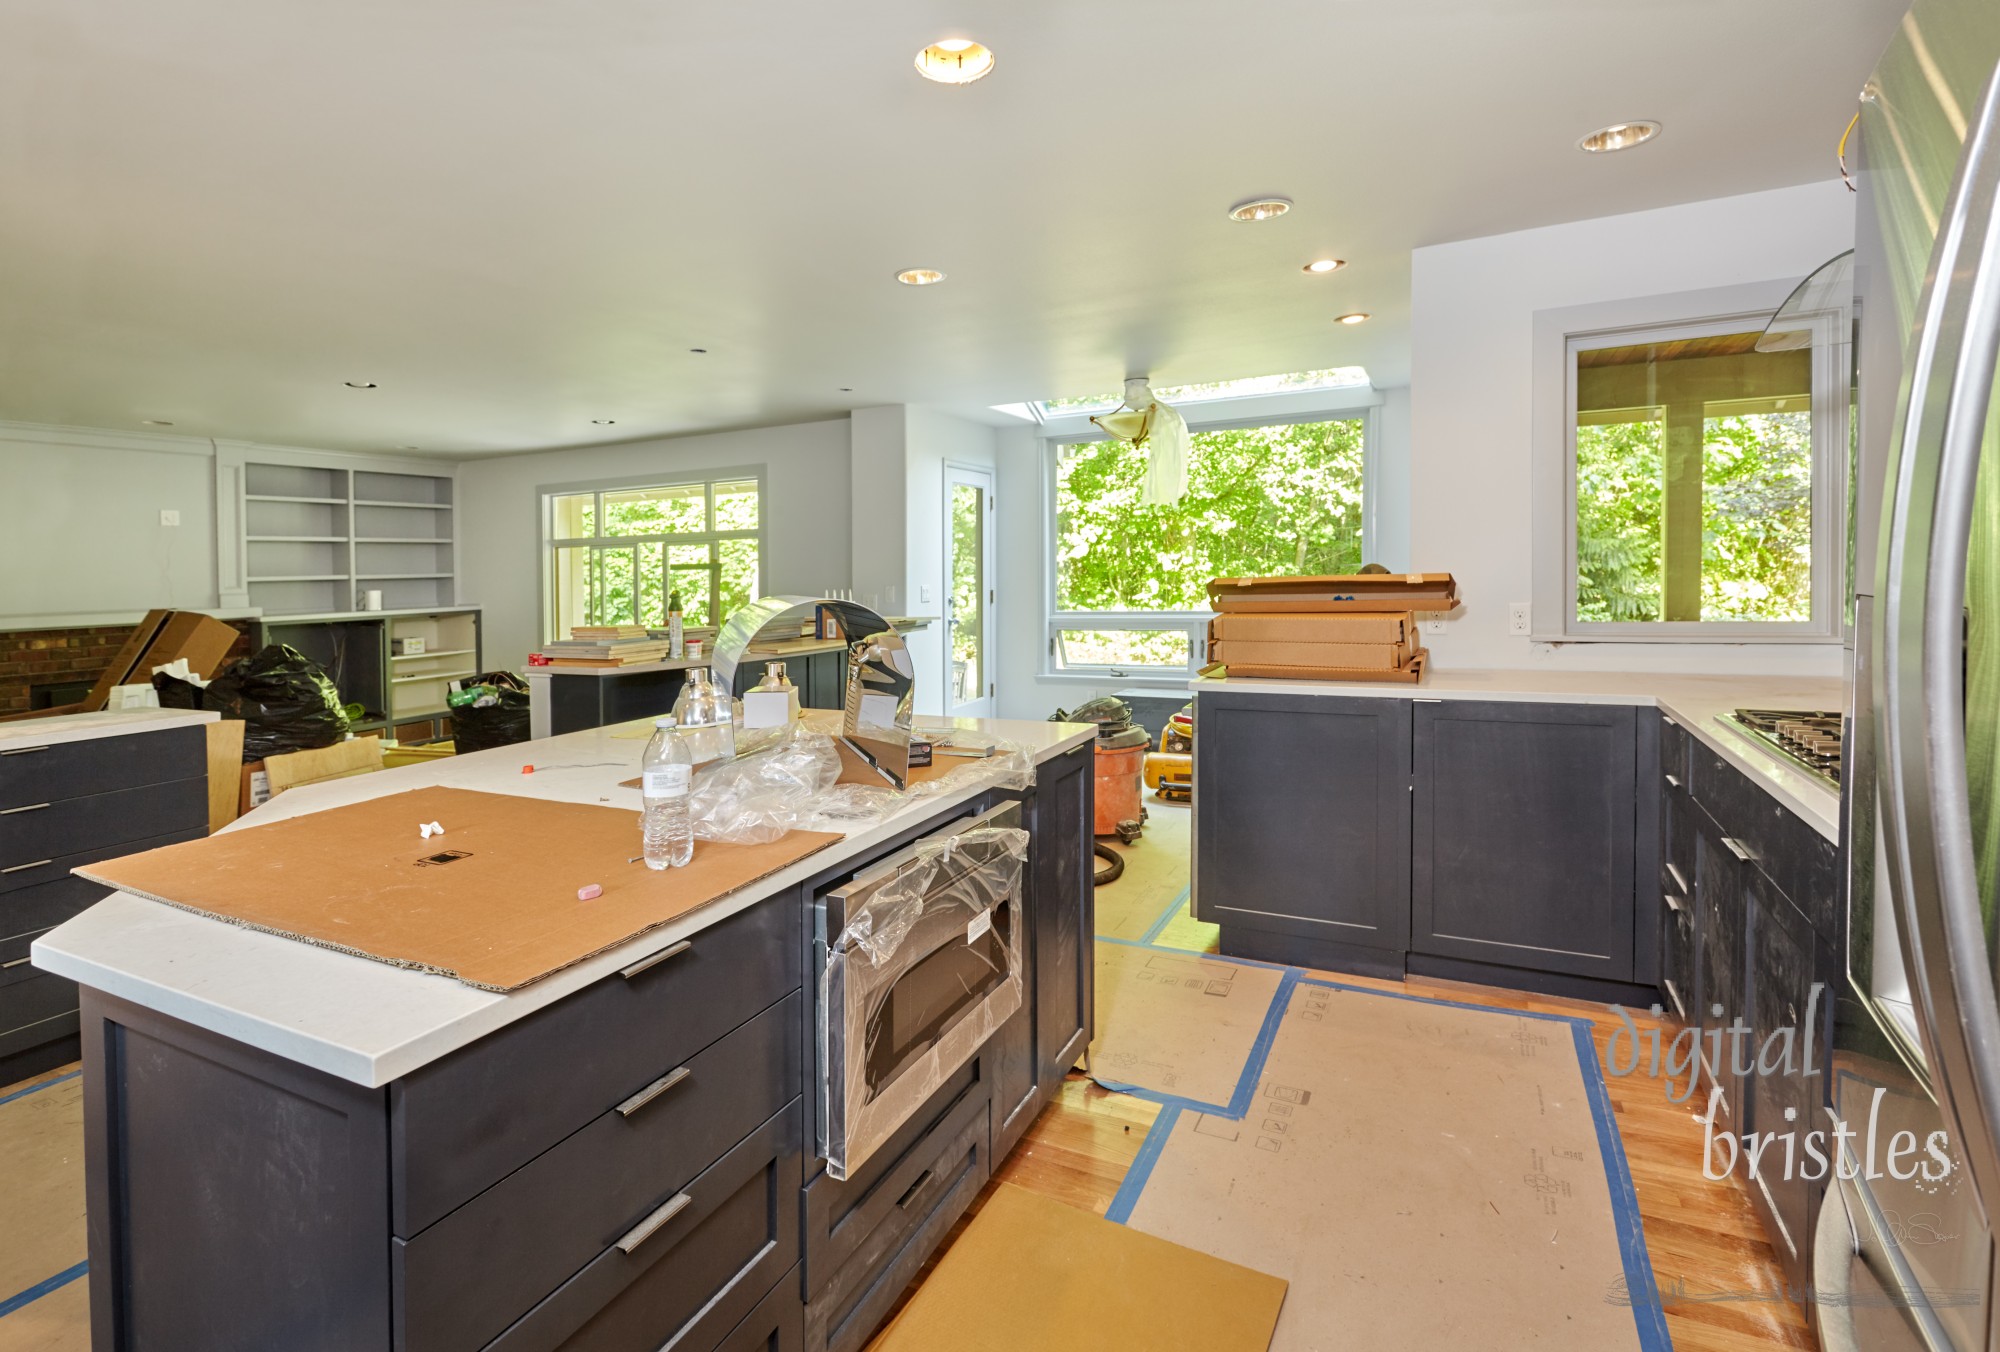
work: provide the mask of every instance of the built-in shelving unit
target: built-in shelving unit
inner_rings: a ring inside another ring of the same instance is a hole
[[[243,465],[244,580],[250,603],[270,615],[358,610],[363,591],[380,590],[384,611],[447,607],[456,602],[452,479],[448,475],[248,460]]]
[[[260,644],[286,643],[325,667],[344,702],[363,705],[363,716],[353,725],[356,732],[384,732],[410,742],[450,736],[447,697],[451,682],[480,674],[480,613],[477,609],[446,607],[375,612],[342,611],[267,618],[261,625]],[[395,651],[413,641],[422,642],[423,652]]]

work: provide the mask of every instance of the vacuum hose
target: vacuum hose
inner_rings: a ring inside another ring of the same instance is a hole
[[[1125,866],[1125,860],[1119,852],[1104,844],[1093,842],[1093,851],[1096,856],[1110,862],[1105,866],[1094,873],[1094,884],[1100,886],[1114,881],[1121,876]]]

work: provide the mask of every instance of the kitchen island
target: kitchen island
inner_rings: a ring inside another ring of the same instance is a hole
[[[697,911],[510,994],[496,994],[115,894],[35,943],[35,964],[82,984],[93,1345],[96,1349],[573,1349],[859,1348],[1087,1046],[1091,1021],[1091,727],[982,721],[976,730],[1026,749],[1036,770],[1028,789],[949,786]],[[1020,1005],[970,1059],[929,1090],[880,1146],[837,1179],[826,1163],[819,980],[828,936],[815,929],[829,896],[919,840],[999,810],[1029,832],[1028,858],[1010,921],[1020,955]],[[248,826],[432,784],[637,809],[638,729],[611,727],[291,791],[243,820]]]

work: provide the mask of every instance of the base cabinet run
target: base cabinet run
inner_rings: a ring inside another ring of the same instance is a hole
[[[1044,764],[1023,803],[1032,843],[1023,885],[1025,1000],[1022,1009],[849,1179],[833,1180],[819,1156],[810,898],[944,824],[999,802],[997,791],[917,824],[867,857],[751,907],[582,990],[383,1088],[367,1089],[91,989],[82,993],[93,1352],[196,1348],[211,1352],[737,1352],[858,1352],[1088,1044],[1091,1016],[1091,750],[1088,746]]]
[[[1657,844],[1648,823],[1658,797],[1640,770],[1657,759],[1657,734],[1632,706],[1424,699],[1390,694],[1348,697],[1203,691],[1199,698],[1195,782],[1196,915],[1221,927],[1223,953],[1396,978],[1414,972],[1601,998],[1630,997],[1657,978]]]

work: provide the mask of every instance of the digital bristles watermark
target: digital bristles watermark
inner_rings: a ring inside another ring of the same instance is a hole
[[[1841,1179],[1941,1182],[1955,1170],[1946,1131],[1932,1131],[1920,1142],[1911,1130],[1895,1130],[1885,1143],[1878,1140],[1879,1114],[1887,1088],[1873,1087],[1865,1131],[1858,1131],[1821,1101],[1820,1108],[1832,1126],[1802,1131],[1797,1108],[1784,1109],[1785,1131],[1716,1132],[1723,1086],[1712,1086],[1704,1116],[1703,1177],[1715,1182],[1729,1177],[1742,1161],[1750,1178],[1823,1180],[1831,1173]],[[1663,1049],[1660,1029],[1640,1030],[1624,1006],[1611,1005],[1623,1025],[1613,1032],[1605,1052],[1606,1071],[1620,1079],[1644,1068],[1650,1077],[1664,1080],[1668,1102],[1685,1103],[1696,1090],[1705,1040],[1708,1064],[1716,1072],[1745,1077],[1793,1076],[1817,1085],[1824,1072],[1814,1061],[1815,1041],[1805,1030],[1816,1028],[1824,984],[1811,986],[1803,1028],[1776,1027],[1756,1046],[1755,1031],[1736,1015],[1727,1026],[1683,1027]],[[1711,1017],[1719,1020],[1724,1012],[1720,1004],[1710,1006]],[[1650,1013],[1661,1017],[1663,1009],[1655,1004]]]

